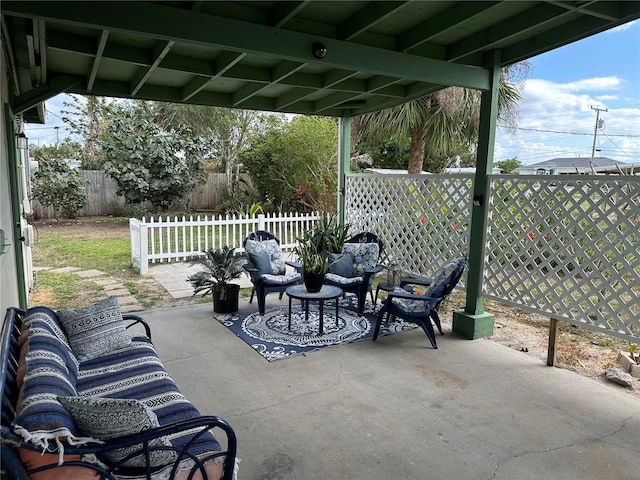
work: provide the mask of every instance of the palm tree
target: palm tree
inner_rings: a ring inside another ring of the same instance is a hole
[[[357,145],[358,138],[368,138],[373,139],[411,137],[408,166],[408,173],[421,173],[426,150],[432,156],[450,156],[470,151],[477,142],[481,92],[457,87],[450,87],[406,103],[393,108],[356,117],[353,122],[355,140],[352,144]],[[524,79],[530,67],[525,61],[501,70],[499,92],[499,121],[508,126],[513,126],[517,117],[517,106],[521,97],[514,80]]]

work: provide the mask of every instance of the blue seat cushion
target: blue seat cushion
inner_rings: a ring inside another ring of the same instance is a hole
[[[349,285],[354,285],[361,284],[364,280],[364,278],[359,276],[353,277],[345,277],[332,273],[327,273],[324,279],[332,283],[348,286]]]
[[[276,275],[266,274],[261,277],[263,285],[280,285],[293,284],[299,282],[301,278],[301,274],[297,272],[292,273],[288,273],[283,275]]]

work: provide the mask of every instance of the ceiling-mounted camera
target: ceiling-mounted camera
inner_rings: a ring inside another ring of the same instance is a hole
[[[320,59],[324,58],[326,56],[327,50],[325,45],[319,42],[314,42],[312,46],[312,53],[315,58]]]

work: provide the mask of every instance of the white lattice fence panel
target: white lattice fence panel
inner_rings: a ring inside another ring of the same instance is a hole
[[[556,318],[623,338],[640,339],[640,178],[628,176],[571,176],[558,177],[522,176],[492,176],[484,278],[484,294]]]
[[[396,175],[352,174],[347,177],[346,221],[352,225],[350,232],[370,231],[375,233],[383,240],[387,254],[407,273],[430,276],[446,261],[456,256],[467,254],[470,222],[473,179],[468,175]]]

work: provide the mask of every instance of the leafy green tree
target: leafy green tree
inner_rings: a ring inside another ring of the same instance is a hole
[[[31,159],[39,161],[45,159],[56,158],[58,157],[67,160],[73,160],[82,161],[82,146],[77,142],[73,140],[69,137],[65,137],[57,146],[46,144],[42,146],[37,146],[34,144],[29,145],[29,154]]]
[[[202,154],[204,147],[202,143],[194,140],[188,128],[182,127],[165,131],[151,121],[153,115],[145,101],[110,106],[112,115],[108,118],[104,134],[101,139],[101,148],[106,160],[103,167],[118,185],[118,194],[124,197],[126,203],[137,204],[148,201],[155,207],[164,210],[175,204],[189,194],[196,185],[203,179],[204,169]]]
[[[277,117],[265,118],[264,130],[253,139],[252,146],[244,150],[239,157],[251,176],[253,183],[264,200],[262,206],[276,210],[285,210],[303,208],[308,210],[331,211],[335,209],[337,194],[337,124],[334,119],[323,117],[297,116],[289,122]]]
[[[494,165],[498,167],[506,174],[513,172],[517,168],[521,167],[522,163],[515,157],[514,158],[508,159],[503,160],[495,162]]]
[[[66,109],[62,111],[63,116],[62,120],[71,127],[71,132],[82,139],[81,154],[79,157],[82,163],[82,169],[100,170],[104,159],[102,154],[100,141],[101,137],[104,133],[106,123],[111,113],[109,106],[110,104],[105,98],[89,96],[87,97],[71,95],[72,101],[63,104]]]
[[[394,138],[378,141],[371,139],[363,140],[358,144],[357,148],[360,153],[365,153],[371,156],[373,162],[372,167],[377,168],[398,169],[402,169],[406,168],[406,160],[408,156],[410,139],[407,136],[400,139]]]
[[[76,171],[71,169],[63,156],[69,153],[70,145],[64,143],[58,147],[47,146],[38,148],[34,147],[30,148],[31,157],[38,162],[38,167],[33,177],[32,184],[32,193],[44,207],[53,206],[55,217],[74,218],[77,212],[85,205],[87,197],[85,178]]]
[[[182,104],[161,103],[156,103],[153,110],[157,115],[157,120],[164,129],[175,129],[185,125],[189,127],[194,137],[206,141],[209,146],[206,156],[219,162],[227,178],[227,192],[231,196],[237,181],[237,157],[240,150],[248,145],[257,129],[261,116],[260,112],[249,110]]]

